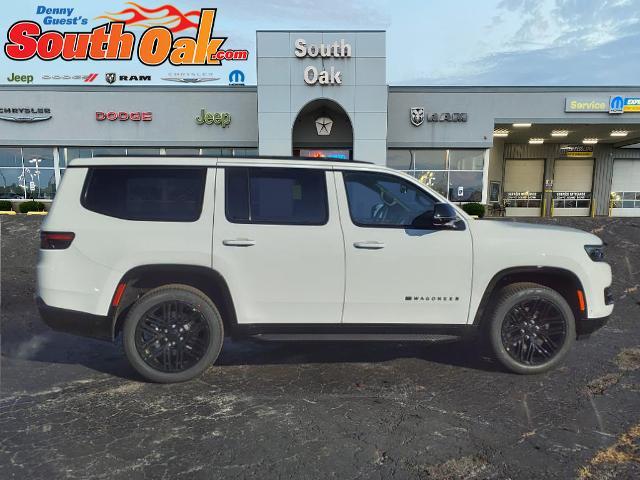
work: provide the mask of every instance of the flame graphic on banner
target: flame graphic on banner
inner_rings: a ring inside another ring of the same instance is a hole
[[[132,7],[123,9],[119,12],[108,12],[104,15],[95,18],[97,19],[103,19],[113,22],[123,22],[129,26],[136,26],[145,28],[149,28],[157,26],[164,26],[175,33],[191,28],[197,28],[200,15],[200,11],[194,10],[187,12],[183,14],[179,9],[172,5],[167,4],[157,8],[151,9],[143,7],[133,2],[125,2]],[[193,22],[189,17],[195,18]],[[161,15],[153,15],[161,12]]]

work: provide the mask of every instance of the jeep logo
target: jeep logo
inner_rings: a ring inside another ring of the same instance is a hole
[[[12,73],[10,77],[6,77],[8,82],[23,83],[28,83],[26,84],[32,83],[34,78],[33,75],[22,75],[14,73]]]
[[[217,112],[213,113],[204,111],[206,110],[201,108],[200,116],[195,118],[197,124],[200,125],[206,124],[209,125],[218,125],[225,129],[231,122],[231,117],[230,113],[224,112],[223,113]]]

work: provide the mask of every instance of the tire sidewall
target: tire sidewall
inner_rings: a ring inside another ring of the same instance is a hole
[[[552,368],[562,361],[570,349],[575,339],[575,321],[573,311],[564,298],[557,292],[545,287],[530,287],[510,294],[498,302],[492,316],[488,334],[492,350],[500,362],[507,368],[515,373],[528,374],[542,373]],[[541,298],[552,302],[564,317],[567,327],[566,337],[561,348],[551,360],[543,364],[534,366],[523,365],[511,357],[504,347],[502,340],[502,324],[509,311],[516,305],[526,299]]]
[[[224,337],[221,317],[215,305],[211,302],[200,292],[174,287],[176,288],[162,288],[149,292],[136,302],[127,315],[123,329],[123,344],[126,356],[133,367],[138,373],[148,380],[159,383],[171,383],[187,381],[197,376],[216,361],[221,349]],[[135,332],[139,321],[148,310],[161,303],[175,300],[187,303],[194,306],[201,312],[209,327],[210,341],[204,356],[194,365],[188,369],[181,372],[170,373],[158,371],[146,363],[138,353],[135,343]]]

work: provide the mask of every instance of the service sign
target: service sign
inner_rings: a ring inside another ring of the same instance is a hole
[[[597,96],[595,97],[565,97],[565,112],[571,113],[574,112],[578,113],[599,112],[609,112],[609,97]]]
[[[7,73],[0,77],[0,83],[15,86],[34,84],[148,85],[153,84],[194,85],[237,84],[236,77],[246,69],[247,63],[252,57],[246,44],[222,33],[232,20],[212,2],[185,0],[166,1],[150,0],[128,1],[119,0],[95,1],[67,0],[63,3],[57,2],[23,0],[5,5],[0,26],[3,31],[3,70]]]
[[[553,193],[553,200],[591,200],[591,192],[570,192],[566,191],[562,192],[557,191]]]
[[[507,200],[540,200],[542,197],[542,192],[504,192],[503,196]]]

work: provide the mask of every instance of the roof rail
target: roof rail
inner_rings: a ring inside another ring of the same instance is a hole
[[[268,160],[285,160],[308,161],[329,161],[349,163],[368,164],[373,164],[373,162],[362,161],[350,159],[346,160],[337,158],[327,157],[318,158],[314,157],[288,156],[274,156],[266,155],[244,156],[212,155],[208,154],[204,155],[174,154],[161,155],[155,154],[136,154],[134,155],[130,155],[133,158],[147,158],[166,157],[189,158],[223,158],[244,159],[253,160],[251,159]],[[97,154],[92,157],[94,158],[114,158],[127,157],[128,155],[104,153],[106,154]]]

